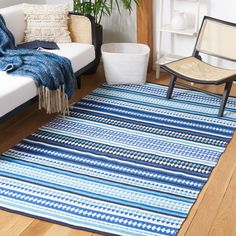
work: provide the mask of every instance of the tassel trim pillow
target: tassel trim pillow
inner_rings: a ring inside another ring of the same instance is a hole
[[[51,41],[58,43],[71,43],[70,33],[68,30],[68,4],[46,5],[24,4],[23,5],[24,10],[26,23],[27,27],[26,28],[24,41],[29,42],[34,40],[38,40]]]

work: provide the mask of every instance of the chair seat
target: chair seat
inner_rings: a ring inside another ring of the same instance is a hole
[[[232,70],[219,68],[206,63],[194,57],[188,57],[172,62],[168,63],[161,67],[172,73],[177,75],[179,78],[183,78],[192,82],[198,83],[215,84],[220,84],[225,82],[231,79],[233,80],[236,75],[236,70]]]

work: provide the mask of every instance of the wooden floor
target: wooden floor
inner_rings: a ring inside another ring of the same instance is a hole
[[[236,235],[236,134],[234,136],[220,160],[217,166],[212,173],[208,182],[200,194],[187,219],[180,230],[179,235],[201,236],[208,235],[216,236],[220,235],[225,236],[232,235]],[[0,211],[0,236],[63,236],[94,236],[98,234],[73,229],[31,218],[3,211]],[[23,138],[33,132],[55,116],[47,115],[42,111],[38,111],[37,104],[33,105],[23,110],[13,117],[0,125],[0,153],[5,151],[17,143]],[[104,81],[104,77],[102,67],[100,67],[97,75],[87,76],[82,79],[82,89],[76,91],[72,101],[76,101],[90,92]],[[156,80],[154,71],[148,75],[148,82],[167,84],[169,79],[166,74],[162,74],[160,79]],[[202,86],[201,88],[209,89],[215,92],[221,92],[222,88]],[[235,83],[231,95],[236,96],[236,85]]]

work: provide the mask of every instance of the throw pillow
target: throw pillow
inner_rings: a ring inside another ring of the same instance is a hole
[[[68,26],[67,22],[68,18],[68,4],[46,5],[23,4],[23,8],[24,10],[27,27],[26,26],[25,37],[24,39],[26,43],[34,40],[38,40],[53,41],[57,43],[71,43],[70,33],[68,30]]]

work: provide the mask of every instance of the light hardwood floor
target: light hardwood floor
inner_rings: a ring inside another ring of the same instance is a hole
[[[202,236],[206,235],[221,236],[236,235],[236,133],[221,158],[218,164],[211,175],[209,180],[200,194],[188,217],[180,230],[179,235]],[[43,221],[11,213],[4,211],[0,211],[0,236],[63,236],[94,236],[99,234],[69,228]],[[43,111],[38,111],[36,103],[18,113],[10,119],[0,124],[0,153],[4,152],[41,126],[54,117],[53,115],[45,115]],[[82,90],[76,90],[73,100],[76,101],[104,82],[104,76],[102,67],[99,67],[98,74],[82,77]],[[163,73],[160,79],[156,80],[154,71],[148,74],[148,81],[154,83],[167,84],[169,79],[167,75]],[[222,91],[222,87],[216,87],[200,86],[218,93]],[[232,90],[231,95],[236,96],[236,83]]]

